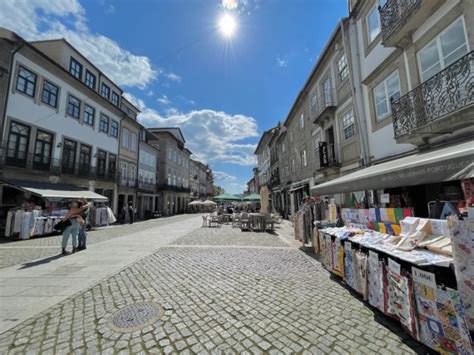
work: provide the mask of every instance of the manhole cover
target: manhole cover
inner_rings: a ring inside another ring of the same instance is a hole
[[[110,320],[108,325],[112,329],[119,332],[132,332],[140,329],[154,322],[165,314],[162,307],[155,303],[137,303],[126,306],[115,313]]]

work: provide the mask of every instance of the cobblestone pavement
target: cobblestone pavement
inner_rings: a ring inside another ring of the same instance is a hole
[[[129,353],[281,353],[323,353],[396,354],[421,352],[425,350],[390,321],[377,321],[378,316],[329,275],[319,264],[297,249],[281,247],[279,236],[250,233],[245,236],[252,247],[231,247],[225,234],[236,235],[228,225],[218,229],[199,229],[178,240],[175,245],[162,248],[111,277],[47,310],[38,316],[23,323],[0,335],[0,353],[62,354]],[[118,323],[114,313],[133,303],[151,302],[148,309],[123,315]],[[218,241],[223,241],[224,247],[210,246],[209,234],[214,234]],[[131,330],[116,329],[130,321]],[[138,320],[146,321],[144,328],[136,327]],[[156,309],[158,318],[154,319],[151,310]],[[201,245],[184,245],[191,241]],[[267,239],[264,247],[258,244]]]
[[[53,256],[59,254],[62,235],[54,235],[52,236],[39,237],[27,240],[11,240],[4,238],[0,238],[0,268],[25,263],[34,260]],[[94,244],[112,239],[126,236],[132,233],[136,233],[144,231],[163,225],[186,219],[196,215],[180,215],[171,217],[139,222],[133,224],[119,225],[99,229],[88,232],[87,241],[88,244]]]

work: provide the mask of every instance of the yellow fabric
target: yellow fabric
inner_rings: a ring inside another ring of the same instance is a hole
[[[383,223],[379,223],[379,229],[380,233],[386,234],[387,232],[386,233],[386,228],[384,224]]]
[[[392,223],[397,223],[395,213],[395,209],[393,208],[387,208],[387,217],[389,222]]]
[[[397,224],[393,224],[391,225],[394,233],[394,235],[399,236],[401,231],[401,227]]]

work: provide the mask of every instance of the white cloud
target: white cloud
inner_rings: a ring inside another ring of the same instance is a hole
[[[254,118],[243,115],[233,115],[220,111],[216,111],[207,109],[201,110],[194,110],[187,113],[169,112],[169,116],[165,117],[155,110],[146,107],[142,112],[139,117],[140,122],[146,126],[150,127],[171,126],[179,126],[182,130],[188,146],[196,158],[206,163],[228,163],[246,166],[251,166],[255,164],[254,151],[257,145],[248,143],[244,143],[241,141],[251,138],[258,137],[258,132],[256,120]]]
[[[217,182],[223,181],[224,182],[236,182],[237,180],[238,179],[234,176],[222,171],[213,171],[213,174],[216,181]]]
[[[154,91],[152,90],[148,90],[146,94],[146,96],[150,97],[154,95]]]
[[[87,26],[85,10],[77,0],[3,0],[1,5],[0,18],[0,25],[16,32],[27,40],[55,39],[64,37],[68,41],[119,85],[133,87],[144,88],[158,76],[159,72],[153,68],[148,57],[136,55],[125,49],[121,48],[119,44],[110,38],[91,31]]]
[[[160,98],[157,99],[157,102],[163,105],[169,105],[171,102],[171,100],[167,97],[168,96],[163,94]]]
[[[177,82],[181,82],[182,78],[176,74],[172,73],[168,73],[164,75],[169,79],[169,80]]]
[[[278,66],[281,67],[287,67],[288,63],[288,60],[278,57],[277,56],[276,61]]]
[[[123,96],[134,105],[141,111],[145,109],[146,106],[143,100],[138,98],[131,94],[124,91]]]
[[[171,116],[180,115],[181,113],[177,108],[171,107],[172,108],[167,108],[165,111],[165,112],[167,116]]]

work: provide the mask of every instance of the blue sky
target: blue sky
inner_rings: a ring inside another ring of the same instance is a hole
[[[0,6],[0,26],[14,30],[27,39],[52,38],[65,37],[118,83],[143,112],[139,119],[147,126],[181,126],[190,149],[195,153],[195,157],[209,163],[216,173],[217,183],[230,192],[240,193],[251,176],[254,163],[253,153],[260,134],[284,119],[330,34],[341,17],[347,14],[347,0],[94,0],[3,0]],[[217,27],[218,20],[226,11],[236,19],[237,26],[234,36],[226,39]]]

